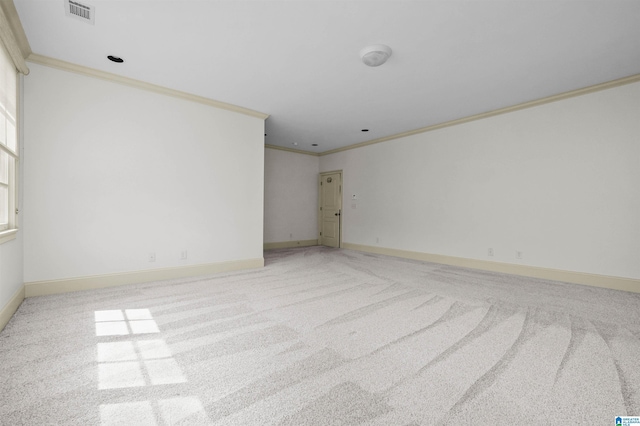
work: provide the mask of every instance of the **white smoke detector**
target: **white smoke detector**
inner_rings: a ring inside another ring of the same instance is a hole
[[[379,44],[368,46],[361,50],[360,53],[361,58],[364,64],[371,67],[376,67],[381,65],[385,63],[391,55],[392,51],[390,47],[385,45]]]

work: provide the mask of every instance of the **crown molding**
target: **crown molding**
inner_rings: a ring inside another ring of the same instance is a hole
[[[277,146],[268,144],[265,144],[265,148],[269,149],[285,151],[290,152],[307,155],[314,156],[318,156],[322,155],[322,154],[305,151],[301,150],[284,147]]]
[[[504,114],[538,106],[562,100],[612,88],[640,81],[640,74],[630,76],[595,85],[558,94],[508,107],[503,108],[437,124],[420,128],[413,130],[367,141],[323,152],[318,155],[322,156],[389,141],[436,130],[486,118]]]
[[[12,0],[0,0],[0,39],[6,48],[18,71],[26,75],[30,72],[24,59],[31,54],[31,49],[14,4]]]
[[[27,59],[29,62],[83,75],[97,78],[153,92],[202,104],[266,120],[270,116],[264,113],[207,98],[157,85],[111,73],[98,70],[49,57],[32,53]]]

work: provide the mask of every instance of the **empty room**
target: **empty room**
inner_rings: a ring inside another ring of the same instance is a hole
[[[635,0],[382,0],[0,0],[0,425],[494,425],[521,424],[640,425],[640,2]]]

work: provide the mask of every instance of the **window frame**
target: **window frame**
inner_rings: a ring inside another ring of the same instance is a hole
[[[9,111],[9,114],[14,112],[15,150],[13,150],[7,145],[0,143],[0,150],[8,155],[8,176],[7,183],[0,183],[0,185],[7,188],[7,224],[0,224],[0,244],[10,241],[16,238],[18,230],[18,183],[19,171],[20,149],[20,90],[21,80],[19,72],[9,53],[7,46],[0,39],[0,49],[2,49],[3,57],[7,59],[7,64],[0,64],[3,68],[8,64],[14,72],[15,80],[15,111]],[[7,120],[6,111],[0,114],[0,119]]]

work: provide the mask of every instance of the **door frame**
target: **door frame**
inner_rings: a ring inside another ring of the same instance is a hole
[[[339,173],[340,175],[340,214],[338,222],[338,228],[339,226],[338,235],[339,233],[338,242],[338,248],[342,248],[343,223],[342,219],[343,207],[343,191],[342,191],[344,182],[343,181],[343,170],[336,170],[323,172],[319,173],[318,178],[317,184],[318,196],[318,206],[317,210],[318,216],[318,243],[320,246],[322,241],[322,237],[320,234],[322,231],[322,215],[321,211],[322,203],[322,194],[321,183],[324,176],[332,174]]]

